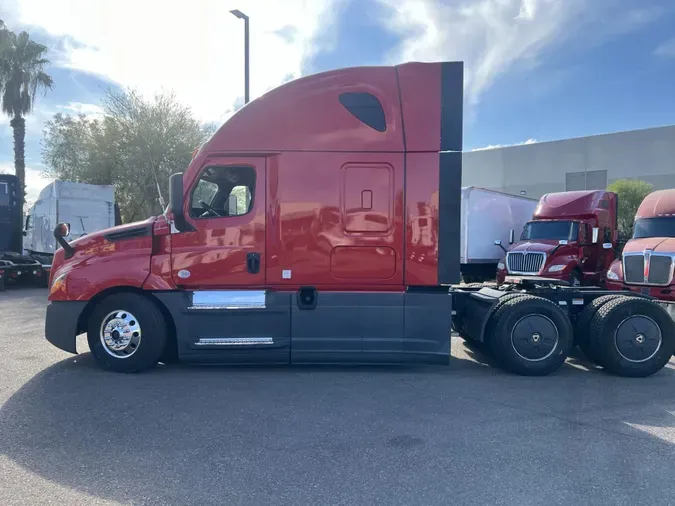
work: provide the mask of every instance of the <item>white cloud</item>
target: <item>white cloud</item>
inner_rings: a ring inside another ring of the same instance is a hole
[[[65,51],[53,60],[59,65],[99,75],[121,85],[135,87],[148,96],[162,89],[173,89],[181,101],[191,106],[200,118],[211,121],[221,120],[237,98],[244,95],[243,57],[244,23],[228,12],[237,7],[250,17],[251,92],[252,98],[282,82],[288,75],[300,76],[302,61],[316,50],[315,38],[326,24],[330,23],[341,0],[215,0],[181,1],[171,4],[158,0],[119,0],[115,1],[69,0],[25,0],[17,4],[15,16],[18,23],[41,28],[54,36],[64,36]]]
[[[655,49],[654,54],[661,57],[675,57],[675,38],[667,40],[662,43]]]
[[[544,48],[565,37],[565,25],[581,11],[583,3],[578,0],[481,0],[470,3],[456,1],[441,3],[435,0],[381,0],[394,9],[393,28],[403,35],[404,40],[394,58],[400,60],[465,60],[465,84],[468,103],[473,105],[499,74],[507,72],[517,61],[536,58]]]
[[[86,103],[78,102],[70,102],[65,105],[57,105],[56,108],[63,111],[67,114],[74,114],[78,115],[82,114],[88,116],[97,116],[103,114],[103,109],[99,105],[95,104]]]
[[[536,139],[530,138],[525,141],[519,143],[513,144],[495,144],[477,148],[470,150],[471,151],[481,151],[501,148],[514,146],[527,145],[534,144],[538,142]]]
[[[471,2],[460,0],[378,0],[390,7],[394,15],[385,23],[404,39],[390,59],[394,62],[412,60],[423,61],[460,60],[465,62],[465,79],[466,99],[469,105],[474,105],[499,76],[519,65],[532,69],[545,52],[572,38],[578,43],[581,36],[590,45],[638,28],[658,18],[662,10],[654,8],[624,9],[612,0],[478,0]]]

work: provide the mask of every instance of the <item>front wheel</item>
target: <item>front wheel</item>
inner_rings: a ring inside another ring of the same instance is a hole
[[[88,322],[88,341],[91,352],[98,365],[104,369],[116,372],[128,373],[139,372],[153,368],[158,362],[165,351],[167,340],[167,326],[163,314],[153,301],[142,295],[131,293],[121,293],[109,296],[98,303]]]

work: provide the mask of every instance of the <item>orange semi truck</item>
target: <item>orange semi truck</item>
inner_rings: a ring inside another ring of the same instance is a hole
[[[613,262],[607,273],[607,289],[628,291],[645,294],[666,301],[675,301],[675,189],[654,191],[646,197],[640,205],[635,217],[632,237],[626,244],[622,253],[622,258]]]
[[[484,343],[503,368],[522,375],[545,375],[559,368],[578,340],[592,340],[603,353],[603,366],[617,375],[646,376],[663,368],[675,350],[675,322],[650,298],[637,293],[627,297],[595,288],[560,286],[554,280],[528,277],[508,279],[500,288],[460,288],[460,280],[463,66],[459,61],[340,69],[291,81],[252,101],[230,118],[198,152],[184,172],[170,178],[170,204],[164,214],[147,220],[103,230],[67,243],[67,226],[59,223],[53,232],[61,246],[53,259],[45,327],[47,341],[64,350],[76,354],[76,336],[86,332],[90,350],[100,367],[119,372],[143,371],[162,361],[277,364],[300,363],[449,363],[451,328],[468,340]],[[643,317],[657,323],[639,335],[626,325],[627,342],[615,340],[616,325]],[[638,363],[630,358],[639,353],[649,357]]]

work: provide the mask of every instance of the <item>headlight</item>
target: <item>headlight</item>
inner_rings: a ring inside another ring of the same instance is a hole
[[[497,269],[500,270],[504,270],[505,268],[505,264],[503,262],[499,262],[497,265]]]
[[[553,265],[548,268],[548,271],[551,272],[559,272],[565,269],[566,265],[564,264],[556,264],[558,265]]]
[[[58,291],[62,288],[65,288],[66,278],[68,272],[64,272],[54,279],[50,287],[49,293],[50,295]]]
[[[619,279],[619,278],[618,274],[617,274],[610,269],[609,271],[608,269],[606,276],[608,279],[618,281]]]

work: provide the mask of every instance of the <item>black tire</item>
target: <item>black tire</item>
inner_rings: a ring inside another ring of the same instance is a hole
[[[97,364],[103,369],[123,373],[141,372],[155,367],[165,351],[167,340],[167,325],[163,314],[154,302],[146,296],[133,293],[120,293],[111,295],[98,303],[89,320],[87,333],[90,350]],[[111,347],[103,343],[102,328],[105,322],[110,322],[114,328],[108,337],[109,341],[115,337],[113,335],[116,331],[120,341],[111,341]],[[126,334],[130,340],[124,349],[113,350],[112,345],[123,345],[125,335],[118,331],[123,329],[126,321]]]
[[[480,349],[483,354],[487,355],[491,355],[492,352],[490,347],[486,345],[487,343],[487,338],[490,332],[490,322],[493,320],[488,316],[488,323],[484,335],[484,339],[482,342],[471,338],[462,334],[461,330],[457,330],[457,332],[465,341],[478,349]],[[526,294],[517,292],[519,293],[509,293],[501,297],[490,313],[492,315],[506,302],[513,299],[525,296]]]
[[[656,373],[666,365],[675,351],[675,323],[664,309],[649,300],[636,297],[622,297],[602,305],[591,320],[590,331],[590,347],[598,354],[598,358],[603,367],[614,374],[627,377],[645,377]]]
[[[482,288],[486,286],[484,283],[480,282],[476,282],[466,283],[466,281],[464,285],[460,285],[460,288]]]
[[[502,296],[497,303],[492,309],[490,313],[487,318],[487,322],[486,327],[484,333],[484,342],[488,341],[490,336],[494,330],[494,327],[496,319],[493,317],[498,310],[506,303],[512,300],[528,296],[528,293],[516,292],[512,292]]]
[[[599,297],[595,299],[585,306],[577,318],[575,326],[575,343],[589,360],[597,365],[602,366],[601,357],[591,345],[590,334],[590,327],[592,319],[600,308],[609,301],[624,297],[626,297],[622,294],[612,294]]]
[[[463,282],[467,285],[478,283],[480,282],[480,278],[478,276],[463,274],[462,277]]]
[[[543,376],[556,371],[565,361],[573,346],[573,334],[571,322],[566,314],[559,306],[544,298],[528,295],[521,295],[504,302],[490,317],[488,340],[493,355],[501,367],[516,374],[531,376]]]

